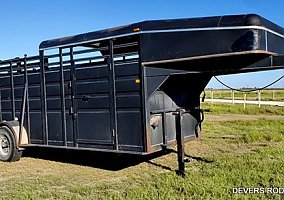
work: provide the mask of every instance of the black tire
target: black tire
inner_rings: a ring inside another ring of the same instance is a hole
[[[17,149],[16,140],[13,133],[12,132],[9,128],[4,126],[5,127],[0,127],[0,161],[9,162],[18,161],[22,155],[22,151],[20,151]]]

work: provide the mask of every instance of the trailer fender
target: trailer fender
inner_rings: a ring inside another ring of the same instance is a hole
[[[18,141],[16,132],[17,130],[17,123],[3,121],[3,122],[0,123],[0,160],[4,162],[12,162],[17,161],[21,158],[23,150],[24,149],[19,148],[18,144],[17,140]]]
[[[24,126],[21,135],[21,141],[20,138],[20,125],[18,121],[3,121],[1,122],[0,123],[0,127],[2,127],[4,126],[10,129],[10,130],[13,134],[16,142],[16,146],[18,150],[21,145],[29,144],[28,143],[28,137],[27,132]]]

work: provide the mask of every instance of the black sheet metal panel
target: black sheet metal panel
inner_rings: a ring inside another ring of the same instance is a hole
[[[173,74],[162,80],[161,79],[162,76],[152,75],[153,70],[148,70],[147,79],[149,84],[151,84],[155,81],[159,83],[155,83],[152,85],[159,85],[154,92],[148,93],[148,108],[150,117],[151,137],[151,146],[156,150],[162,147],[160,146],[171,144],[175,141],[176,134],[175,136],[176,122],[175,111],[181,107],[189,112],[183,115],[183,119],[184,121],[182,129],[182,133],[185,138],[195,138],[200,132],[201,115],[200,110],[200,95],[211,78],[211,76],[209,75],[190,73],[175,74],[175,70],[172,71]],[[162,139],[166,137],[166,141]],[[154,74],[157,74],[156,70]]]
[[[275,53],[280,54],[284,54],[284,37],[283,30],[277,28],[278,32],[255,25],[253,26],[231,27],[214,29],[214,28],[205,30],[201,29],[187,30],[178,30],[170,32],[154,33],[150,33],[142,34],[142,58],[144,65],[164,63],[179,62],[187,62],[188,66],[191,70],[201,71],[210,69],[203,65],[204,61],[209,63],[213,60],[218,63],[214,66],[210,66],[212,70],[216,70],[216,66],[231,68],[226,62],[223,62],[222,56],[226,56],[225,60],[233,57],[237,57],[236,59],[243,57],[247,60],[247,63],[239,62],[236,63],[237,67],[255,62],[256,59],[260,59],[264,56]],[[191,60],[193,64],[192,69],[190,64]],[[198,68],[200,65],[203,68]],[[252,54],[252,56],[246,56]],[[198,61],[202,61],[199,64]]]
[[[126,150],[143,151],[143,142],[142,120],[141,105],[141,87],[140,82],[136,82],[141,79],[140,74],[139,66],[138,62],[133,62],[125,64],[115,64],[115,71],[116,92],[117,110],[117,129],[119,148],[121,150]]]
[[[256,30],[222,30],[210,30],[205,31],[179,32],[162,33],[152,34],[154,33],[143,34],[142,41],[142,59],[145,64],[151,64],[157,62],[173,62],[173,59],[179,60],[180,59],[187,59],[195,57],[218,54],[222,54],[245,51],[261,50],[265,50],[265,42],[260,39],[264,37],[264,33],[261,29],[260,31]]]
[[[106,144],[113,145],[113,140],[112,136],[110,122],[111,124],[111,116],[110,109],[111,105],[110,96],[110,92],[109,78],[110,80],[109,68],[107,64],[99,67],[93,66],[83,67],[85,66],[76,66],[76,89],[75,96],[77,107],[77,111],[78,139],[78,143],[86,143],[87,140],[91,143]]]

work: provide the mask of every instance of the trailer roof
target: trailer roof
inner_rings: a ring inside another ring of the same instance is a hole
[[[157,20],[145,21],[119,27],[97,31],[80,34],[56,39],[48,40],[42,42],[39,47],[40,50],[50,49],[60,47],[66,47],[81,44],[98,41],[106,39],[116,38],[125,36],[138,34],[150,32],[168,32],[172,30],[181,31],[186,29],[195,30],[204,30],[223,29],[227,29],[239,27],[243,27],[254,26],[276,32],[284,36],[284,29],[281,27],[258,15],[254,14],[247,14],[245,15],[234,15],[220,16],[197,18],[174,19],[164,20]]]

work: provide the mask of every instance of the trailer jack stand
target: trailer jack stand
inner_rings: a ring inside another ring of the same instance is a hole
[[[176,115],[176,135],[177,147],[178,165],[178,170],[175,172],[180,176],[185,177],[185,167],[184,150],[184,138],[182,134],[183,116],[184,110],[182,109],[178,109]]]

